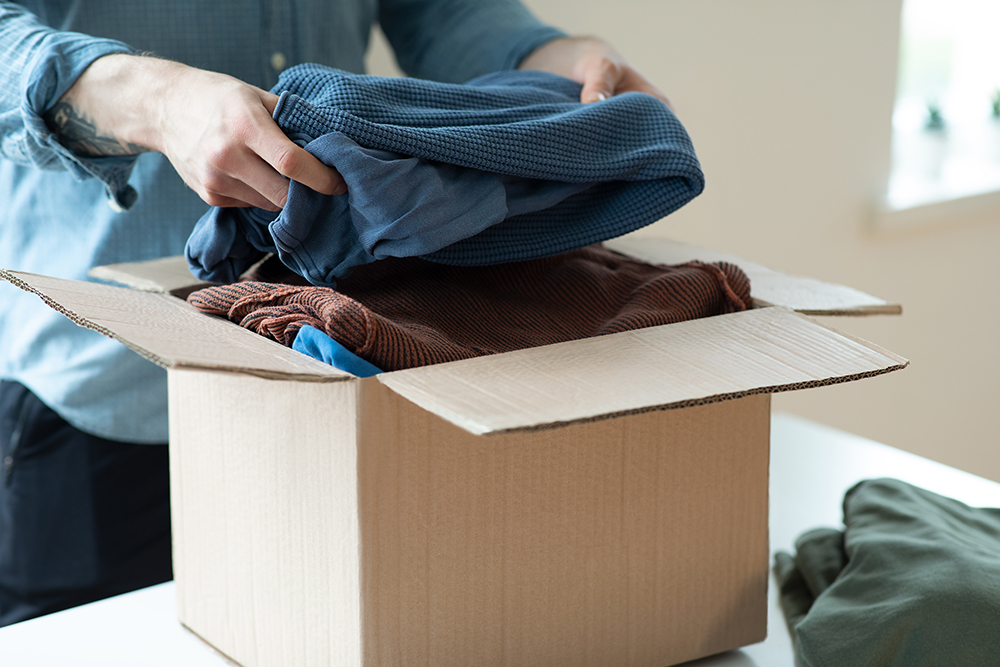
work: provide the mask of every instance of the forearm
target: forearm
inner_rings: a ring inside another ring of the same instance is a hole
[[[221,206],[254,206],[275,210],[284,205],[288,179],[293,178],[316,190],[330,194],[344,190],[338,174],[289,140],[271,118],[278,96],[229,76],[150,56],[115,54],[95,60],[45,117],[63,145],[81,155],[125,156],[147,151],[163,152],[184,181],[209,204]]]
[[[48,127],[57,134],[61,143],[78,155],[95,156],[134,155],[143,152],[163,149],[161,101],[165,100],[169,90],[185,66],[157,58],[123,54],[113,54],[94,61],[71,87],[44,115]]]
[[[290,178],[329,195],[345,190],[339,174],[290,141],[270,118],[278,97],[229,76],[161,59],[135,55],[133,49],[120,42],[55,30],[42,24],[35,16],[13,3],[0,2],[0,149],[4,158],[40,168],[72,170],[79,178],[99,177],[120,207],[128,208],[137,194],[126,183],[137,153],[149,150],[163,152],[185,182],[209,204],[224,206],[255,206],[276,210],[283,206]]]

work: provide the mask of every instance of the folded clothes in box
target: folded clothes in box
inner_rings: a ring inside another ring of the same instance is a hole
[[[548,258],[486,267],[454,267],[412,258],[394,258],[359,268],[336,288],[280,284],[295,277],[287,270],[275,272],[272,259],[257,269],[252,280],[200,290],[190,295],[188,301],[204,312],[220,316],[291,347],[305,325],[325,333],[335,343],[382,370],[398,370],[504,352],[745,310],[751,306],[749,279],[739,267],[728,262],[655,265],[621,255],[598,245]],[[310,348],[300,344],[297,349],[308,352]]]

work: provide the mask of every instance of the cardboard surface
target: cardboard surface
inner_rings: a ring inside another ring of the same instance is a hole
[[[772,270],[739,257],[665,239],[640,237],[625,237],[606,242],[608,249],[649,262],[670,264],[696,260],[707,262],[725,261],[739,266],[750,278],[752,299],[757,306],[783,306],[808,315],[855,315],[902,314],[901,304],[886,301],[852,288],[809,278],[788,275]]]
[[[118,340],[144,357],[166,368],[181,367],[221,369],[268,377],[287,377],[310,381],[326,382],[354,378],[348,374],[222,319],[205,315],[184,301],[173,296],[93,283],[58,279],[0,269],[0,277],[40,297],[49,305],[76,323]]]
[[[194,290],[209,286],[209,283],[197,281],[191,274],[187,260],[182,256],[173,256],[142,262],[113,264],[96,267],[87,272],[90,277],[118,283],[138,290],[173,294],[182,298]]]
[[[170,371],[173,500],[175,504],[175,562],[181,621],[244,667],[275,665],[413,667],[662,667],[764,639],[768,567],[767,498],[769,396],[762,395],[681,410],[634,415],[540,431],[483,437],[472,435],[407,401],[374,380],[319,385],[190,370]]]
[[[175,576],[180,621],[220,651],[245,667],[283,665],[307,667],[360,666],[360,559],[357,505],[357,386],[353,383],[316,383],[262,378],[225,373],[170,370],[169,374],[171,495]]]
[[[767,521],[769,397],[764,395],[679,411],[650,413],[549,430],[481,438],[466,433],[389,392],[371,389],[363,401],[364,444],[359,450],[365,664],[378,665],[549,667],[661,667],[762,640],[765,636]]]
[[[838,383],[898,370],[908,365],[906,360],[871,343],[846,336],[785,308],[765,308],[508,353],[378,375],[378,380],[416,404],[475,434],[482,434],[528,428],[666,407],[683,407],[759,393],[771,393]]]

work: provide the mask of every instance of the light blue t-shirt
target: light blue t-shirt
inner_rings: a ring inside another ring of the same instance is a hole
[[[379,21],[406,73],[418,77],[458,83],[491,71],[514,68],[532,50],[563,33],[538,23],[517,0],[314,0],[291,3],[274,0],[211,2],[144,0],[38,0],[0,3],[0,267],[84,281],[92,266],[181,254],[191,229],[208,207],[182,181],[161,153],[147,153],[134,158],[78,159],[58,143],[41,118],[94,59],[114,52],[149,52],[201,68],[226,73],[268,90],[277,82],[279,71],[272,66],[316,62],[355,72],[363,71],[363,58],[372,25]],[[165,442],[167,438],[166,379],[164,372],[112,340],[79,327],[32,296],[0,282],[0,377],[23,383],[72,425],[94,435],[130,442]]]

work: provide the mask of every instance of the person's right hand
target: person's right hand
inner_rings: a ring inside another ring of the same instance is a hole
[[[290,178],[324,194],[342,194],[347,188],[339,174],[287,138],[270,116],[279,97],[231,77],[151,57],[116,54],[97,59],[46,115],[47,122],[67,147],[81,155],[127,155],[155,149],[165,154],[184,181],[208,204],[216,206],[255,206],[274,211],[284,206]]]

